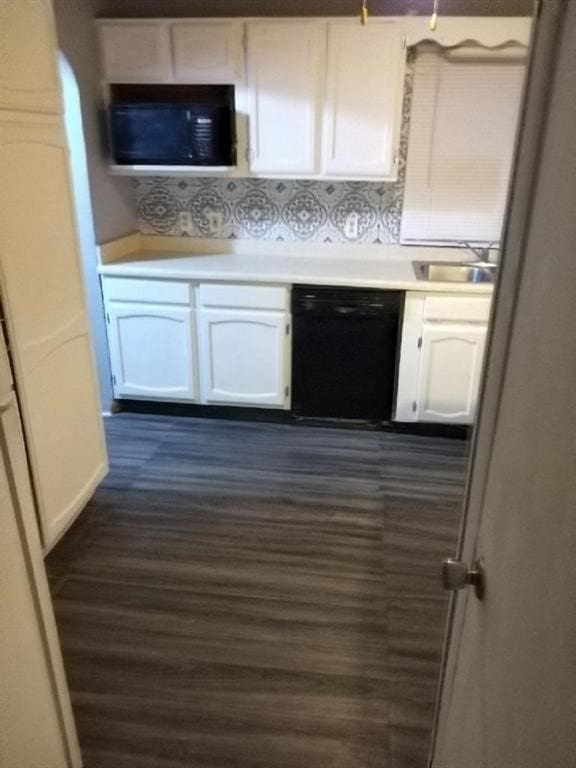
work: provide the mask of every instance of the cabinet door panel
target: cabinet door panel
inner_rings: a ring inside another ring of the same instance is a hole
[[[200,312],[201,335],[201,365],[204,402],[229,403],[275,407],[287,407],[286,391],[288,371],[287,361],[288,339],[286,332],[287,316],[283,313],[251,312],[238,312],[222,310],[204,310]]]
[[[250,103],[249,126],[249,153],[250,171],[257,173],[301,173],[310,174],[318,172],[319,112],[321,93],[321,75],[324,59],[324,27],[315,23],[288,22],[248,23],[248,85]]]
[[[350,24],[335,23],[329,24],[327,95],[324,138],[324,172],[329,175],[393,178],[396,174],[395,155],[399,137],[405,58],[401,33],[395,26],[375,23],[364,27],[355,22]]]
[[[102,64],[105,79],[111,82],[165,82],[172,80],[172,66],[169,33],[167,25],[159,23],[144,24],[140,23],[105,23],[99,25]]]
[[[0,5],[0,108],[38,112],[62,112],[59,75],[56,56],[57,48],[52,9],[50,0],[3,0]]]
[[[181,82],[194,83],[217,83],[234,84],[241,76],[241,25],[233,22],[219,22],[211,23],[196,22],[174,24],[172,28],[175,79]]]
[[[422,344],[418,394],[418,420],[427,421],[461,423],[472,423],[474,419],[483,360],[487,329],[485,325],[443,324],[436,326],[425,323],[422,335]]]
[[[130,396],[192,401],[196,398],[195,375],[194,328],[193,309],[132,304],[123,306],[114,305],[108,309],[109,325],[109,339],[113,374],[115,378],[114,391],[116,396]]]
[[[7,768],[38,766],[49,768],[80,766],[81,761],[45,571],[24,444],[19,422],[16,395],[0,393],[2,404],[0,411],[0,583],[3,589],[0,604],[0,621],[2,644],[0,656],[0,677],[2,688],[2,731],[0,735],[1,764]],[[72,763],[67,755],[66,742],[70,750]]]
[[[68,155],[62,128],[57,118],[27,115],[6,115],[0,124],[0,148],[2,171],[0,182],[0,203],[2,222],[0,230],[0,285],[15,367],[44,543],[49,548],[82,508],[107,469],[107,459],[85,302],[68,171]]]

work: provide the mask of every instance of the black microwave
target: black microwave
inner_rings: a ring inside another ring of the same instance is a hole
[[[110,105],[109,110],[109,122],[112,153],[116,164],[141,165],[169,165],[224,166],[236,165],[235,146],[234,113],[230,106],[217,104],[155,103],[125,103]]]

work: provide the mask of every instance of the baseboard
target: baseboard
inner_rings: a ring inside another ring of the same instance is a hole
[[[443,437],[462,440],[468,439],[471,434],[471,427],[463,425],[420,423],[381,422],[361,420],[309,417],[304,417],[285,410],[254,408],[240,406],[206,405],[183,403],[123,399],[115,400],[112,415],[122,412],[201,418],[219,420],[244,421],[266,423],[293,424],[305,427],[317,427],[372,431],[392,432],[402,434],[435,437]]]

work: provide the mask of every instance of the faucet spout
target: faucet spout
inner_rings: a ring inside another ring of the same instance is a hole
[[[498,251],[496,249],[497,243],[494,241],[490,241],[484,246],[475,245],[467,241],[459,241],[458,245],[466,248],[477,258],[469,263],[474,266],[487,267],[496,267]],[[494,253],[495,258],[491,259],[492,253]]]

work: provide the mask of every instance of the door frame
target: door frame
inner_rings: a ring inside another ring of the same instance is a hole
[[[470,460],[456,558],[472,564],[474,560],[492,452],[501,405],[508,355],[517,314],[517,308],[526,256],[526,245],[530,229],[542,149],[546,134],[548,111],[556,69],[556,65],[567,0],[536,0],[527,68],[502,237],[500,275],[495,289],[488,332],[487,349],[479,396],[477,424],[472,437]],[[446,629],[428,764],[432,768],[443,706],[449,701],[456,673],[457,654],[449,651],[459,647],[464,625],[466,601],[455,594],[451,599]]]

